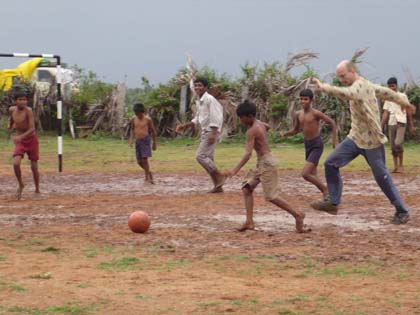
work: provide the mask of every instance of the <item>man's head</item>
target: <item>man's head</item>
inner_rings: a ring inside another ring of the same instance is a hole
[[[309,109],[313,100],[314,95],[311,89],[304,89],[300,92],[299,97],[300,95],[300,104],[304,110],[305,110]]]
[[[237,115],[240,119],[243,124],[247,125],[251,125],[255,119],[256,114],[257,110],[256,109],[256,105],[248,100],[247,100],[238,105],[238,106],[236,110]]]
[[[145,111],[145,106],[141,103],[137,103],[133,106],[133,110],[136,116],[141,119],[142,118],[143,118]]]
[[[359,76],[358,71],[354,63],[348,60],[344,60],[337,65],[336,71],[336,75],[342,84],[346,85],[347,86],[351,86],[355,80],[357,80]]]
[[[392,89],[393,91],[397,91],[398,87],[397,77],[396,79],[396,77],[392,77],[388,79],[387,84],[388,88]]]
[[[15,103],[18,109],[21,109],[27,106],[27,102],[28,102],[27,98],[27,94],[25,92],[19,91],[21,92],[17,92],[14,97]]]
[[[207,80],[208,79],[202,78],[198,78],[194,80],[194,89],[195,91],[200,97],[208,90],[209,84]]]

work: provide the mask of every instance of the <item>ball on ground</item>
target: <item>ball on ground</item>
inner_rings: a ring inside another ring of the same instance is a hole
[[[128,225],[131,230],[136,233],[145,233],[149,228],[151,223],[151,219],[149,215],[146,212],[142,211],[137,211],[133,213],[129,217],[128,221]]]

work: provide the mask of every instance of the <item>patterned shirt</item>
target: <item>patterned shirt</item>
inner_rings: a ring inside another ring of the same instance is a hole
[[[364,149],[371,149],[376,148],[387,142],[387,137],[382,133],[380,114],[377,98],[394,102],[405,106],[409,105],[408,100],[390,89],[379,85],[374,84],[360,76],[350,87],[338,87],[323,83],[321,85],[321,91],[339,98],[350,101],[351,123],[351,128],[348,137],[354,141],[359,148]]]
[[[202,96],[196,103],[196,107],[197,111],[192,121],[195,124],[199,123],[203,131],[210,131],[212,127],[217,127],[218,131],[220,132],[222,128],[223,122],[223,108],[221,104],[209,93],[205,92]]]
[[[407,122],[407,114],[405,109],[404,109],[399,105],[393,102],[387,101],[386,101],[383,106],[383,110],[387,110],[389,112],[389,116],[388,125],[393,126],[398,124],[396,123],[401,123],[406,124]],[[408,103],[408,99],[407,97],[404,93],[398,92],[401,96],[405,98]]]

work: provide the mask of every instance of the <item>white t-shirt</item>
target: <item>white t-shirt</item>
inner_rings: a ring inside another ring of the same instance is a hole
[[[222,128],[223,124],[223,108],[221,104],[209,93],[205,92],[200,99],[196,101],[197,110],[195,116],[191,121],[195,124],[199,123],[203,131],[210,131],[212,127],[217,127],[218,131],[220,132]]]
[[[393,125],[397,125],[397,123],[401,123],[406,124],[407,122],[407,117],[406,110],[401,108],[401,106],[393,102],[389,101],[385,101],[383,108],[383,110],[387,110],[388,111],[390,115],[389,116],[388,125],[393,126]],[[404,93],[398,92],[401,96],[405,98],[408,103],[408,99],[407,97]]]

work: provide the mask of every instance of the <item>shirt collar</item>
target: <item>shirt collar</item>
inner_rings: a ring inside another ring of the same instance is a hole
[[[205,97],[206,98],[208,94],[207,90],[201,97],[200,100],[201,102],[204,101]]]

